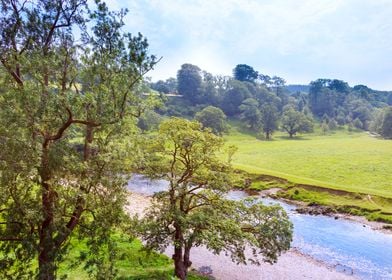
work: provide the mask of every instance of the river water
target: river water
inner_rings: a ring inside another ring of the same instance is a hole
[[[267,205],[276,203],[282,206],[288,214],[294,226],[294,234],[292,246],[300,252],[326,264],[326,265],[346,274],[353,275],[361,279],[392,279],[392,235],[373,230],[370,228],[359,223],[343,219],[336,220],[332,217],[322,216],[323,215],[315,216],[304,214],[300,214],[295,211],[296,206],[290,205],[281,201],[268,198],[257,197],[259,201]],[[167,190],[168,184],[166,180],[158,180],[152,181],[136,174],[128,184],[128,190],[147,195],[151,195],[157,192]],[[228,195],[228,199],[238,200],[248,196],[245,192],[239,191],[231,191]]]

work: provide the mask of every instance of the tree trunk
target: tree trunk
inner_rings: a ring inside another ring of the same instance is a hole
[[[185,267],[186,269],[186,273],[188,269],[192,264],[192,262],[190,260],[190,252],[191,246],[185,246],[184,254],[184,258],[183,258]]]
[[[38,255],[39,274],[38,278],[41,280],[54,280],[56,270],[55,259],[56,251],[53,237],[54,225],[54,207],[55,193],[50,184],[51,174],[49,164],[49,155],[48,142],[44,142],[41,160],[40,172],[42,191],[42,195],[41,199],[43,215],[44,220],[42,222],[40,226],[39,237],[39,257]]]
[[[186,280],[187,274],[187,269],[185,264],[183,261],[182,251],[183,251],[181,246],[177,246],[176,248],[175,246],[173,258],[175,267],[175,276],[182,280]]]
[[[187,267],[183,259],[183,236],[182,232],[181,227],[176,221],[174,225],[175,229],[174,244],[174,254],[172,258],[173,258],[175,267],[175,276],[182,280],[186,280],[187,274]]]
[[[41,280],[55,280],[56,269],[55,260],[55,256],[54,251],[47,247],[49,242],[46,242],[48,244],[42,244],[45,243],[40,241],[40,245],[39,264],[39,272],[38,279]]]
[[[270,138],[270,133],[268,132],[266,132],[266,139],[269,140]]]

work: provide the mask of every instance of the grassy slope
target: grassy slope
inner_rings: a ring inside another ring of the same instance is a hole
[[[149,256],[145,251],[141,251],[142,245],[138,239],[130,242],[124,237],[116,236],[116,242],[118,243],[120,250],[119,252],[120,260],[117,261],[115,266],[118,271],[118,279],[125,280],[160,279],[160,280],[169,279],[173,279],[173,263],[171,259],[164,255],[156,253],[151,253]],[[73,245],[74,246],[70,253],[60,267],[58,274],[59,278],[67,274],[69,280],[85,280],[90,279],[82,264],[75,267],[70,267],[71,262],[76,262],[81,252],[86,249],[86,245],[82,242],[75,241]],[[188,276],[190,280],[206,280],[206,277],[198,276],[192,273]]]
[[[234,126],[225,138],[228,144],[235,144],[239,149],[233,160],[234,166],[251,173],[266,174],[283,178],[295,183],[313,185],[336,189],[382,196],[392,198],[392,141],[378,139],[370,136],[363,132],[349,133],[345,131],[341,131],[328,135],[323,136],[316,133],[291,140],[282,133],[277,133],[272,141],[260,141],[253,136],[239,131],[238,127]]]

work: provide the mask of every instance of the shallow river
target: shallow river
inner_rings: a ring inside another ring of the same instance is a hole
[[[362,279],[392,279],[392,235],[372,230],[368,227],[356,222],[342,219],[335,220],[334,218],[325,216],[313,216],[305,214],[298,214],[295,210],[295,206],[280,201],[267,198],[258,198],[263,204],[278,203],[287,211],[294,226],[294,239],[292,245],[299,251],[334,268],[342,273],[351,274]],[[163,191],[167,189],[167,182],[163,180],[152,181],[136,174],[128,184],[128,190],[142,194],[151,195],[159,191]],[[231,191],[227,198],[236,200],[244,198],[248,196],[245,192],[239,191]]]

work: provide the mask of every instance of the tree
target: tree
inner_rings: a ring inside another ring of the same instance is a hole
[[[373,119],[369,126],[369,129],[371,132],[380,134],[382,124],[384,116],[384,111],[383,109],[379,109],[374,112]]]
[[[222,110],[216,107],[212,106],[207,106],[209,107],[206,107],[195,115],[195,120],[196,120],[201,123],[204,127],[210,128],[214,134],[220,135],[225,131],[227,126],[226,123],[226,116]]]
[[[236,80],[241,81],[254,82],[258,77],[258,72],[253,69],[254,68],[250,66],[245,64],[238,64],[233,70],[233,75]]]
[[[163,81],[164,80],[160,80],[154,83],[151,83],[150,86],[153,89],[159,92],[161,92],[167,94],[172,93],[176,93],[177,91],[177,80],[174,78],[170,78]]]
[[[153,110],[146,110],[140,117],[137,124],[140,129],[144,131],[155,130],[157,130],[159,125],[163,118],[162,116],[157,113]]]
[[[278,114],[276,109],[273,105],[265,104],[260,108],[261,115],[262,129],[262,130],[265,134],[267,140],[269,140],[272,134],[278,127]]]
[[[248,89],[244,83],[236,80],[234,80],[230,82],[229,88],[226,92],[223,98],[223,100],[221,106],[222,110],[229,116],[233,116],[240,113],[240,111],[239,107],[245,99],[250,98],[251,94]]]
[[[347,130],[350,132],[354,131],[354,127],[352,122],[349,122],[347,126]]]
[[[142,220],[141,236],[149,249],[165,250],[171,243],[174,247],[173,257],[176,276],[181,279],[186,279],[188,270],[191,265],[191,251],[193,247],[205,246],[214,253],[227,252],[236,263],[245,263],[252,260],[258,263],[257,256],[261,255],[264,261],[272,263],[276,261],[281,252],[289,249],[292,236],[292,226],[286,214],[280,206],[265,206],[260,203],[226,200],[225,196],[230,188],[232,181],[233,172],[229,164],[219,160],[218,154],[223,146],[223,140],[210,132],[203,130],[199,123],[173,118],[162,123],[157,137],[150,147],[149,155],[153,158],[146,166],[145,171],[150,177],[165,178],[169,183],[169,190],[158,194],[154,196],[152,206]],[[251,249],[252,257],[247,257],[244,252],[246,248]]]
[[[177,79],[178,93],[182,95],[187,99],[194,103],[196,103],[201,92],[202,82],[201,70],[198,66],[190,64],[183,64],[177,74]]]
[[[271,80],[272,82],[272,86],[276,89],[276,93],[278,96],[279,92],[279,89],[283,87],[285,85],[286,81],[282,78],[277,76],[273,76]]]
[[[337,124],[343,126],[345,123],[346,122],[344,112],[340,111],[339,111],[336,117]]]
[[[261,120],[261,113],[259,109],[259,105],[258,101],[252,98],[248,98],[241,104],[239,108],[241,111],[241,119],[245,121],[249,126],[251,130],[256,131],[260,129],[262,125]]]
[[[257,88],[257,90],[254,95],[255,99],[260,103],[258,104],[263,104],[267,103],[277,107],[281,105],[282,101],[277,95],[272,92],[267,88],[263,86],[261,86]]]
[[[98,246],[107,241],[114,225],[120,223],[126,198],[124,174],[128,173],[131,162],[124,163],[130,156],[127,139],[134,135],[136,119],[146,105],[142,95],[136,92],[143,75],[155,65],[155,58],[147,53],[148,44],[141,34],[134,36],[122,33],[124,11],[110,12],[105,4],[97,1],[97,9],[88,10],[84,0],[60,1],[2,1],[0,23],[1,88],[6,89],[0,95],[0,209],[1,230],[0,228],[1,276],[11,279],[34,278],[49,280],[55,279],[58,264],[77,231],[79,237],[89,239],[90,251],[86,256],[95,258],[87,263],[98,268],[101,278],[113,278],[113,267]],[[80,28],[82,43],[76,41],[73,31]],[[88,28],[86,15],[90,16]]]
[[[354,127],[358,129],[363,129],[363,124],[359,118],[355,118],[357,119],[354,119],[353,124]]]
[[[324,115],[333,116],[335,107],[336,107],[335,98],[335,93],[334,91],[330,89],[325,87],[321,87],[320,89],[316,86],[311,84],[310,90],[309,93],[309,104],[312,111],[314,115],[320,117]]]
[[[299,132],[309,132],[313,131],[313,125],[312,121],[307,118],[303,113],[296,111],[292,108],[290,108],[284,112],[282,118],[282,128],[288,133],[290,138],[293,138],[294,135]]]
[[[384,138],[391,139],[392,137],[392,106],[390,106],[385,109],[384,108],[383,117],[382,123],[380,129],[380,133]]]
[[[392,106],[392,93],[389,93],[387,100],[387,104],[391,106]]]
[[[340,80],[334,79],[330,81],[329,80],[328,87],[332,90],[334,90],[338,92],[345,93],[347,94],[350,90],[350,88],[347,82]]]
[[[261,83],[267,87],[268,87],[272,85],[272,81],[270,76],[268,75],[259,74],[258,78],[261,82]]]
[[[221,99],[221,97],[218,91],[218,86],[217,82],[218,78],[214,76],[210,73],[205,71],[203,71],[203,76],[201,92],[199,99],[199,103],[203,104],[207,104],[211,105],[216,106],[220,103]]]
[[[327,122],[325,121],[324,120],[321,124],[320,128],[321,128],[322,135],[324,135],[328,134],[329,130],[329,127]]]
[[[333,118],[329,120],[328,125],[329,130],[330,130],[332,131],[337,129],[338,128],[338,124],[335,120],[334,118]]]

